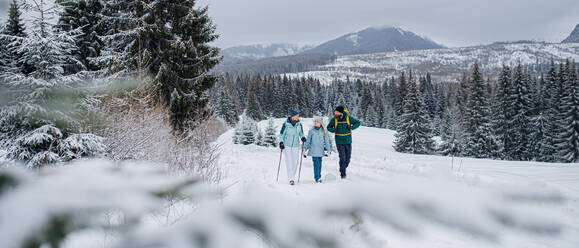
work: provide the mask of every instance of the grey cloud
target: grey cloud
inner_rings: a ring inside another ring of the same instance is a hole
[[[495,41],[533,39],[557,42],[565,38],[579,21],[579,1],[573,0],[548,1],[544,0],[487,0],[483,1],[463,0],[406,0],[402,1],[368,0],[355,1],[346,0],[199,0],[198,5],[209,5],[210,13],[218,27],[218,31],[222,36],[216,44],[223,47],[245,44],[282,42],[299,43],[319,43],[349,32],[355,31],[371,26],[393,25],[401,27],[427,36],[447,46],[460,46],[490,43]]]

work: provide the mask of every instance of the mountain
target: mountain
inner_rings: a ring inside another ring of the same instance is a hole
[[[249,60],[254,60],[272,57],[288,56],[298,54],[307,49],[311,48],[311,46],[303,46],[292,44],[281,43],[273,44],[266,45],[262,44],[239,46],[224,49],[221,53],[224,57],[224,62],[226,63],[230,62],[232,63]]]
[[[566,39],[561,42],[563,43],[579,43],[579,24],[578,24],[571,33]]]
[[[312,54],[330,54],[341,55],[364,54],[384,52],[431,49],[444,48],[443,46],[427,38],[405,30],[395,27],[371,27],[355,33],[350,33],[333,40],[324,43],[314,48],[308,50],[303,53]]]
[[[401,71],[413,70],[422,73],[430,72],[433,78],[443,81],[455,81],[465,71],[470,70],[473,63],[478,62],[485,73],[497,73],[504,65],[515,65],[519,62],[530,69],[537,71],[543,71],[547,69],[552,59],[556,61],[563,61],[567,59],[579,61],[579,43],[568,43],[564,44],[558,43],[504,43],[478,46],[438,49],[388,52],[382,53],[349,55],[339,56],[329,64],[314,66],[308,71],[304,71],[287,75],[293,77],[311,77],[316,78],[323,82],[330,82],[336,79],[358,79],[376,82],[381,82],[393,76],[398,76]]]

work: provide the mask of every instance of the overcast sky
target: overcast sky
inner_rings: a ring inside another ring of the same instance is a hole
[[[222,47],[247,44],[280,42],[317,44],[366,27],[391,25],[396,26],[427,36],[435,41],[451,47],[491,43],[495,41],[533,39],[561,42],[579,22],[579,0],[360,0],[197,0],[198,4],[210,6],[210,14],[214,19],[222,38],[216,43]]]
[[[209,5],[211,14],[222,37],[215,44],[224,48],[237,45],[283,42],[305,44],[318,44],[350,32],[356,31],[372,26],[397,26],[427,36],[435,41],[451,47],[491,43],[496,41],[532,39],[558,42],[565,38],[579,22],[579,0],[197,0],[199,6]],[[0,18],[5,22],[9,0],[0,0]]]

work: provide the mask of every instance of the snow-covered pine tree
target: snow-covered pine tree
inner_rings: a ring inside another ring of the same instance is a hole
[[[523,70],[521,65],[519,64],[516,68],[513,75],[511,86],[509,92],[509,102],[513,116],[507,120],[509,128],[506,134],[511,142],[510,146],[505,146],[505,151],[508,158],[514,160],[526,160],[530,158],[529,149],[529,131],[531,118],[530,115],[530,111],[532,107],[530,91],[530,83],[529,78]]]
[[[236,125],[239,120],[236,110],[235,103],[234,105],[233,100],[229,94],[227,89],[224,87],[219,87],[219,92],[217,98],[216,114],[224,120],[228,125],[232,126]]]
[[[91,62],[101,56],[101,51],[105,45],[100,36],[105,35],[106,30],[101,26],[101,13],[103,9],[103,5],[100,0],[56,0],[57,4],[61,5],[63,9],[60,14],[58,22],[56,26],[57,31],[69,32],[75,30],[80,30],[80,34],[74,37],[75,44],[79,49],[72,54],[83,64],[86,69],[93,71],[100,69],[101,65]],[[79,71],[82,68],[71,68],[71,70]]]
[[[10,5],[7,23],[0,32],[0,72],[12,71],[17,73],[20,72],[22,64],[18,64],[19,58],[17,52],[25,37],[26,37],[25,28],[21,15],[22,15],[21,9],[22,3],[16,0],[13,0]]]
[[[494,153],[494,140],[491,131],[490,111],[489,107],[486,84],[479,69],[478,63],[475,63],[473,67],[470,91],[465,112],[465,119],[463,120],[465,131],[464,155],[480,158],[488,158]]]
[[[32,5],[30,14],[34,19],[31,30],[18,46],[14,48],[20,63],[25,66],[22,70],[12,70],[1,75],[6,82],[8,89],[15,93],[11,95],[10,104],[0,107],[0,134],[2,142],[1,146],[7,149],[11,158],[24,162],[30,167],[38,167],[49,163],[74,159],[83,156],[89,156],[105,151],[101,138],[91,134],[83,133],[83,121],[76,117],[83,114],[86,109],[84,102],[85,96],[78,90],[73,90],[79,79],[78,75],[65,75],[65,67],[75,62],[70,53],[74,48],[74,44],[71,39],[72,35],[68,32],[54,33],[49,21],[55,17],[58,9],[43,0],[38,0]]]
[[[433,141],[431,136],[431,132],[429,128],[428,116],[426,112],[415,82],[410,76],[406,95],[404,99],[404,105],[403,112],[398,123],[397,132],[395,135],[394,147],[396,151],[415,154],[426,154],[430,152],[433,146]]]
[[[492,122],[493,132],[497,146],[497,150],[495,153],[495,157],[500,158],[505,158],[505,147],[510,147],[512,142],[507,138],[511,137],[507,135],[508,129],[508,125],[507,120],[511,119],[513,115],[511,112],[509,93],[511,82],[511,71],[509,66],[504,65],[499,76],[495,91],[494,92],[492,108],[493,109]]]
[[[253,82],[252,85],[249,90],[248,95],[246,106],[247,106],[246,113],[247,116],[252,119],[256,120],[260,120],[264,118],[263,113],[261,107],[261,105],[255,92],[256,87]]]
[[[277,131],[274,124],[274,121],[271,117],[268,121],[268,124],[265,130],[264,139],[263,141],[264,145],[264,146],[268,146],[275,147],[278,145],[278,136]]]
[[[358,111],[356,112],[358,116],[363,122],[365,125],[372,126],[367,122],[368,114],[368,110],[373,102],[372,95],[369,88],[371,86],[367,85],[364,85],[362,90],[360,103],[359,104],[357,108]]]
[[[245,117],[242,120],[242,125],[241,134],[239,142],[240,144],[245,145],[256,144],[258,140],[257,141],[258,131],[258,127],[255,121],[247,116],[243,116]]]
[[[551,63],[549,70],[544,74],[544,109],[545,109],[543,122],[545,133],[539,148],[540,152],[537,156],[537,161],[554,162],[559,160],[558,157],[555,146],[555,142],[558,136],[559,124],[558,120],[559,112],[559,104],[561,91],[560,82],[558,79],[556,70],[553,60]]]
[[[562,91],[559,110],[560,110],[558,121],[560,130],[558,137],[556,140],[556,148],[558,152],[560,161],[569,163],[577,161],[578,155],[577,139],[579,139],[577,127],[578,120],[577,117],[577,113],[579,110],[579,100],[575,91],[577,90],[577,78],[575,68],[571,66],[570,62],[568,59],[560,71],[560,80],[562,88]]]
[[[107,1],[103,13],[103,23],[108,27],[110,31],[105,40],[112,46],[111,53],[113,72],[137,73],[153,76],[155,96],[159,102],[168,105],[174,129],[181,131],[192,127],[209,116],[210,112],[206,107],[208,102],[207,91],[216,83],[217,77],[208,72],[220,62],[219,49],[208,44],[213,41],[219,36],[215,32],[215,26],[208,14],[208,7],[196,8],[194,0],[179,0],[175,1],[153,0],[134,1],[122,0],[120,1]],[[173,106],[176,103],[182,106]]]
[[[462,150],[462,146],[461,142],[463,133],[462,134],[462,129],[460,117],[460,111],[457,106],[453,106],[446,108],[443,120],[441,124],[441,140],[442,142],[438,150],[441,154],[449,156],[456,156],[461,154]]]

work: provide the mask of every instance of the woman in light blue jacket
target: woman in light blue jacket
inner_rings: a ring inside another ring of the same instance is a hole
[[[314,178],[317,183],[322,183],[321,177],[322,159],[323,156],[328,156],[328,154],[332,149],[327,134],[324,129],[323,124],[321,119],[316,118],[314,122],[314,128],[309,131],[307,140],[304,147],[308,151],[307,155],[312,157],[314,166]]]
[[[288,118],[282,126],[280,133],[280,149],[284,150],[284,154],[286,159],[287,174],[290,185],[295,185],[295,176],[299,161],[301,149],[301,142],[306,142],[303,131],[303,127],[299,119],[299,112],[296,110],[291,110]]]

